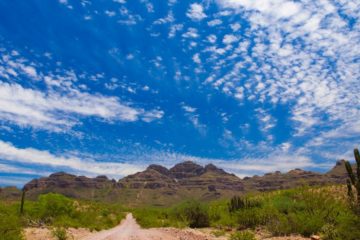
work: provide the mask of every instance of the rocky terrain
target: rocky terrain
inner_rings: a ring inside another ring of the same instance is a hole
[[[35,199],[39,194],[51,192],[60,193],[70,197],[85,199],[98,200],[108,202],[118,202],[130,205],[138,205],[147,204],[163,206],[169,205],[183,199],[192,198],[203,200],[210,200],[251,192],[267,191],[290,188],[303,185],[323,185],[337,183],[344,183],[346,178],[346,173],[344,165],[344,161],[337,162],[336,166],[328,172],[324,174],[298,169],[292,170],[286,173],[276,172],[258,176],[248,177],[241,179],[233,174],[228,173],[212,164],[206,165],[204,167],[189,161],[180,163],[169,169],[159,165],[151,165],[145,170],[126,177],[117,181],[113,179],[109,179],[105,176],[99,176],[95,178],[90,178],[83,176],[76,176],[62,172],[51,174],[50,176],[32,180],[24,186],[28,198]],[[0,198],[12,198],[20,196],[20,190],[13,188],[4,188],[0,190]]]

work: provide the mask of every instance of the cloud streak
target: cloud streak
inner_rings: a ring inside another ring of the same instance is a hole
[[[117,178],[134,173],[143,169],[141,166],[126,163],[106,162],[98,162],[92,159],[82,159],[75,156],[58,156],[46,151],[30,148],[18,148],[11,143],[0,140],[0,158],[9,163],[15,164],[17,163],[35,165],[50,166],[60,170],[69,170],[72,172],[79,174],[85,174],[90,176],[101,175],[106,175]],[[7,169],[15,169],[19,172],[21,168],[10,166],[6,166]],[[5,167],[5,165],[0,165],[0,167]]]
[[[83,116],[90,117],[97,117],[105,120],[114,121],[132,122],[140,120],[148,122],[162,118],[163,112],[159,110],[154,110],[146,111],[141,108],[137,108],[121,103],[117,97],[109,97],[101,95],[94,95],[74,90],[70,93],[66,94],[61,94],[51,91],[47,93],[29,88],[25,88],[18,84],[13,84],[0,82],[0,115],[2,119],[16,124],[38,128],[50,129],[58,131],[63,127],[71,127],[77,124],[79,117]]]

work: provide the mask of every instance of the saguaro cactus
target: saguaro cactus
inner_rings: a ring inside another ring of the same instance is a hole
[[[352,199],[354,195],[352,191],[352,185],[355,188],[357,197],[357,205],[360,209],[360,156],[359,151],[358,149],[354,149],[354,154],[356,162],[356,176],[354,173],[351,164],[347,161],[346,160],[345,165],[349,178],[347,181],[348,191],[348,196]]]
[[[26,192],[24,188],[22,191],[21,201],[20,210],[20,214],[22,215],[24,210],[24,206],[25,196]]]

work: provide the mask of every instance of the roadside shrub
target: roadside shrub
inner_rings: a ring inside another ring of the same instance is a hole
[[[19,240],[23,239],[22,232],[21,224],[21,220],[18,216],[18,212],[12,207],[14,206],[7,206],[0,203],[0,239],[3,240]]]
[[[275,235],[285,235],[293,233],[300,234],[307,237],[315,233],[319,233],[326,224],[330,224],[337,226],[340,221],[340,217],[345,214],[346,215],[349,211],[346,206],[332,196],[322,191],[318,191],[317,189],[302,188],[300,189],[288,190],[277,195],[272,196],[272,199],[268,202],[271,204],[277,209],[279,214],[275,215],[267,225],[269,230]]]
[[[50,193],[48,194],[39,196],[37,204],[35,209],[40,219],[46,223],[49,224],[53,223],[56,218],[58,219],[65,216],[69,216],[69,218],[72,218],[75,214],[75,208],[73,200],[70,199],[60,194]]]
[[[208,210],[210,222],[210,225],[217,228],[223,228],[221,227],[232,228],[236,226],[237,226],[237,219],[235,214],[229,214],[228,207],[228,201],[223,200],[219,200],[211,203],[208,206]]]
[[[256,208],[242,209],[236,212],[237,221],[240,227],[243,228],[254,228],[258,226],[266,225],[277,213],[276,209],[272,208],[273,207],[270,207],[266,208]]]
[[[194,202],[189,202],[187,206],[185,206],[184,211],[185,216],[189,223],[189,227],[194,228],[208,227],[210,225],[209,222],[209,217],[207,208],[203,205],[198,202],[192,201]]]
[[[125,209],[121,206],[116,204],[96,203],[97,202],[75,200],[68,198],[60,194],[48,193],[50,194],[40,195],[37,202],[26,202],[26,209],[24,217],[27,221],[33,225],[40,225],[44,224],[57,227],[66,227],[64,228],[72,227],[76,228],[83,227],[93,230],[100,230],[113,227],[120,223],[121,219],[125,217]]]
[[[206,205],[204,205],[197,201],[189,201],[182,204],[181,204],[174,209],[174,214],[180,219],[184,219],[189,227],[194,228],[208,227],[210,224],[208,209]]]
[[[66,240],[68,239],[68,235],[67,234],[66,229],[65,229],[61,227],[57,227],[53,229],[52,232],[53,236],[58,240]]]
[[[231,237],[230,235],[229,240],[256,240],[255,235],[253,232],[249,231],[240,231],[242,232],[238,232],[231,234]]]
[[[166,208],[168,209],[156,207],[144,207],[142,208],[137,208],[132,210],[132,212],[137,221],[140,225],[140,226],[144,228],[157,227],[170,227],[168,226],[177,227],[186,227],[187,223],[185,217],[179,215],[172,210],[174,209]]]

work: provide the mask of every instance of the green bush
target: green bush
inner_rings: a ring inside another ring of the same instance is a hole
[[[44,221],[45,223],[49,224],[54,223],[55,219],[57,219],[62,218],[66,216],[70,218],[74,217],[76,213],[75,208],[74,201],[60,194],[49,193],[49,194],[39,196],[37,204],[35,209],[40,219]]]
[[[209,204],[208,209],[209,217],[211,226],[218,228],[226,227],[227,228],[232,228],[237,226],[237,218],[235,214],[229,214],[228,208],[227,201],[221,200],[220,201],[216,201]]]
[[[340,220],[340,216],[348,213],[349,211],[344,204],[334,199],[334,197],[320,191],[315,191],[305,188],[304,189],[290,190],[286,191],[286,194],[280,194],[272,199],[269,204],[272,204],[278,210],[278,214],[273,216],[268,225],[268,229],[275,235],[284,235],[294,233],[300,234],[304,236],[309,236],[312,234],[319,233],[326,224],[332,224],[336,225]]]
[[[350,240],[359,240],[360,238],[360,217],[352,214],[348,214],[350,215],[345,215],[341,217],[341,220],[337,227],[337,231],[338,237],[336,240],[345,240],[343,239]]]
[[[58,240],[66,240],[68,239],[68,235],[67,234],[66,229],[65,229],[61,227],[57,227],[53,229],[52,232],[53,236]]]
[[[277,215],[277,210],[271,207],[266,207],[264,208],[260,208],[242,209],[236,212],[237,220],[238,223],[240,228],[254,228],[257,226],[262,226],[267,224],[273,217]]]
[[[18,207],[16,206],[10,206],[0,203],[0,240],[19,240],[23,239],[22,232],[22,227],[21,220],[18,216],[19,214],[15,207]]]
[[[255,235],[253,232],[249,231],[242,231],[234,233],[229,237],[229,240],[256,240]]]
[[[210,225],[209,218],[208,210],[206,206],[196,201],[190,201],[192,202],[188,202],[181,207],[180,210],[181,211],[179,215],[184,215],[189,225],[189,227],[194,228],[208,227]]]
[[[166,208],[168,209],[156,207],[144,207],[142,208],[137,208],[132,210],[132,212],[137,221],[140,225],[141,226],[145,228],[156,227],[170,227],[168,226],[177,227],[183,227],[187,226],[186,220],[178,218],[172,213],[172,209]]]
[[[77,228],[82,227],[88,228],[92,230],[99,230],[113,227],[120,223],[121,219],[125,217],[125,210],[122,206],[115,204],[109,204],[74,200],[59,194],[49,193],[50,194],[40,195],[37,202],[27,202],[26,205],[24,217],[29,222],[48,225],[58,227],[73,227]]]
[[[325,224],[321,229],[321,238],[325,240],[335,240],[339,239],[339,235],[338,231],[334,225],[332,224]]]
[[[209,210],[207,205],[200,203],[196,201],[187,201],[174,206],[170,208],[164,208],[148,207],[133,209],[132,213],[142,227],[148,228],[151,227],[167,227],[171,226],[176,227],[184,227],[188,226],[193,228],[208,227],[210,224]]]

